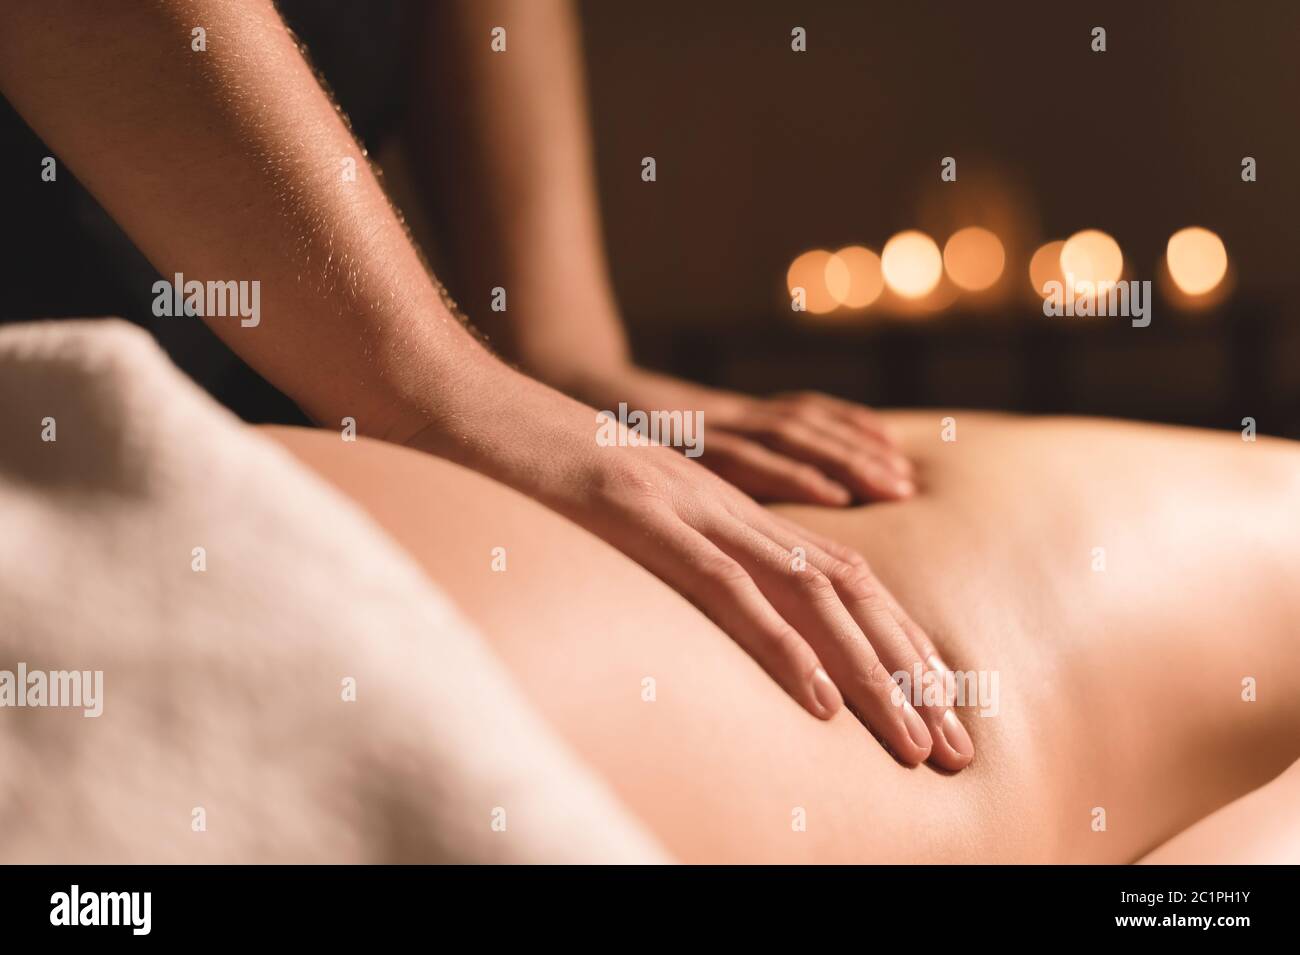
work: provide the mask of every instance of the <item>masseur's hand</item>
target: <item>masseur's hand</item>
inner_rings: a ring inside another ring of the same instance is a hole
[[[433,50],[418,59],[419,94],[412,97],[408,132],[417,171],[456,241],[447,244],[461,303],[499,349],[535,377],[600,409],[615,411],[621,401],[638,411],[703,411],[707,436],[700,462],[751,495],[764,500],[843,506],[855,501],[899,499],[911,493],[910,468],[875,415],[863,407],[817,394],[765,400],[709,389],[635,367],[608,270],[599,223],[576,10],[565,0],[479,0],[473,3],[428,4],[424,33]],[[482,37],[503,21],[531,38],[507,57],[478,56]],[[509,308],[488,304],[495,288],[509,293]]]
[[[929,758],[947,770],[964,768],[974,753],[969,737],[945,705],[913,707],[890,676],[893,672],[935,668],[938,659],[930,642],[879,583],[861,557],[764,510],[753,499],[684,456],[661,446],[603,446],[597,442],[597,412],[500,365],[485,366],[473,400],[460,402],[406,443],[463,462],[536,498],[617,547],[687,597],[743,647],[797,701],[815,716],[828,720],[845,702],[902,763],[915,764]]]
[[[812,712],[828,718],[845,699],[904,762],[945,753],[909,707],[894,703],[888,674],[928,655],[925,646],[867,570],[831,556],[704,469],[666,449],[598,447],[594,411],[508,369],[477,344],[448,308],[338,113],[320,87],[270,0],[95,0],[0,3],[0,91],[91,191],[161,274],[259,283],[262,320],[250,328],[223,315],[203,315],[219,337],[316,420],[335,425],[347,416],[366,434],[411,443],[481,471],[542,501],[603,536],[696,601]],[[533,303],[552,323],[520,326],[558,354],[622,354],[611,312],[549,304],[535,289],[591,288],[556,277],[543,253],[574,248],[573,224],[548,212],[573,206],[590,219],[591,201],[576,207],[551,174],[578,165],[554,126],[542,120],[536,142],[564,145],[544,164],[517,161],[530,150],[501,152],[552,201],[520,203],[515,190],[493,188],[479,215],[503,222],[521,219],[521,207],[549,213],[536,241],[520,232],[516,263],[541,272],[509,279],[512,302]],[[549,76],[558,68],[547,42],[520,45],[541,59],[535,76]],[[580,253],[567,259],[585,269],[599,260],[589,221]],[[193,24],[203,24],[212,44],[202,53],[190,46]],[[336,157],[356,159],[356,180],[341,180]],[[487,130],[499,129],[496,112],[470,105]],[[438,4],[436,8],[480,9],[480,4]],[[808,565],[795,561],[794,547],[804,546]],[[555,5],[519,3],[521,13]],[[463,95],[458,84],[443,83],[452,98]],[[594,326],[573,320],[584,313],[598,318]]]
[[[703,412],[705,443],[698,461],[757,499],[843,507],[855,501],[899,500],[914,493],[911,464],[901,452],[882,419],[866,407],[819,393],[808,392],[769,398],[759,398],[705,387],[625,364],[587,370],[575,391],[582,399],[615,412],[620,401],[634,409]]]

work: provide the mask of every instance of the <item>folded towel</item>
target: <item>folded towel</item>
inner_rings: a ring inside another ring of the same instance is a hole
[[[404,553],[352,504],[210,400],[173,368],[147,334],[117,320],[16,325],[0,331],[0,808],[2,862],[495,861],[662,861],[665,857],[643,828],[528,706],[481,640]]]

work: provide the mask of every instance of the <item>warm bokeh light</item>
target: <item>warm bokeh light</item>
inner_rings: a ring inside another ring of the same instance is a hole
[[[1203,295],[1218,286],[1226,273],[1228,264],[1226,250],[1222,241],[1215,233],[1200,227],[1188,227],[1177,232],[1170,238],[1167,246],[1166,261],[1170,276],[1181,291],[1189,295]]]
[[[973,226],[958,231],[950,237],[943,250],[943,261],[949,277],[957,286],[967,291],[982,291],[992,286],[1001,277],[1005,263],[1005,253],[1001,242],[995,234],[984,228]]]
[[[839,306],[841,298],[832,291],[831,285],[836,286],[836,291],[847,292],[849,284],[848,268],[834,254],[826,250],[816,249],[802,254],[793,261],[787,272],[787,286],[792,299],[796,288],[804,288],[806,311],[818,315],[828,314]]]
[[[1065,241],[1060,254],[1060,267],[1068,279],[1072,278],[1076,291],[1081,287],[1096,289],[1100,283],[1114,283],[1120,280],[1123,269],[1123,255],[1117,242],[1109,235],[1099,230],[1087,229],[1076,233]]]
[[[843,265],[848,275],[847,290],[837,297],[845,307],[852,309],[866,308],[876,301],[882,293],[884,285],[880,257],[870,249],[859,246],[850,246],[834,252],[834,258]],[[828,287],[835,291],[830,279],[831,268],[828,266]]]
[[[885,245],[881,257],[881,266],[884,280],[895,293],[905,298],[921,298],[933,290],[942,276],[943,260],[937,244],[927,235],[914,229],[895,234]]]
[[[1029,275],[1031,284],[1037,294],[1044,298],[1049,297],[1044,288],[1047,283],[1053,281],[1064,284],[1064,277],[1061,266],[1061,252],[1065,244],[1063,240],[1055,240],[1042,245],[1032,256],[1029,266]]]
[[[834,252],[826,262],[824,270],[824,281],[826,290],[835,301],[837,305],[843,304],[850,291],[851,275],[848,265],[838,254]]]

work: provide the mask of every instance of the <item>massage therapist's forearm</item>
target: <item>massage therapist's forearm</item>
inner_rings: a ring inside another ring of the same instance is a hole
[[[238,317],[206,317],[221,339],[318,420],[335,426],[344,415],[355,417],[361,431],[400,440],[441,412],[454,412],[484,365],[497,364],[450,313],[344,123],[320,87],[269,0],[8,0],[0,6],[0,90],[90,190],[165,278],[180,271],[187,280],[260,282],[260,322],[244,328]],[[205,30],[206,51],[193,50],[193,29]],[[355,181],[345,175],[345,160],[355,161]]]
[[[611,374],[631,360],[608,274],[596,195],[577,17],[570,0],[452,0],[428,6],[423,35],[428,49],[416,65],[419,108],[409,116],[409,139],[437,212],[457,238],[453,253],[458,296],[492,339],[533,374],[566,391],[582,394],[589,373]],[[489,310],[492,288],[506,289],[506,311]],[[495,27],[505,28],[505,52],[493,52],[489,43]]]
[[[202,282],[260,282],[261,316],[250,328],[237,317],[204,316],[227,343],[320,422],[354,416],[361,430],[450,458],[521,490],[620,548],[704,609],[813,715],[830,720],[847,701],[899,759],[912,765],[928,758],[952,771],[968,765],[974,750],[948,745],[939,730],[948,705],[923,705],[923,718],[886,675],[922,665],[933,649],[856,555],[832,552],[703,468],[669,449],[600,442],[596,412],[509,369],[483,350],[451,314],[338,114],[324,95],[268,0],[6,0],[0,7],[0,89],[164,274]],[[546,238],[557,243],[587,227],[571,220]],[[507,215],[509,197],[490,208],[489,216]],[[201,27],[207,49],[197,50],[191,38]],[[355,180],[343,174],[355,160]]]
[[[408,138],[436,214],[458,239],[450,249],[458,296],[492,340],[528,371],[553,386],[600,408],[631,407],[705,416],[710,437],[701,462],[746,492],[764,499],[841,506],[857,501],[900,499],[914,492],[910,467],[877,417],[865,408],[822,395],[780,396],[770,400],[704,387],[637,367],[632,361],[610,280],[600,229],[577,20],[571,0],[448,0],[427,7],[421,37],[428,48],[417,64],[415,106],[408,117]]]

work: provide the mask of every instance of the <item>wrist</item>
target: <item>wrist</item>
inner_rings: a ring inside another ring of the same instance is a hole
[[[425,424],[403,442],[408,446],[460,464],[549,504],[583,487],[585,477],[595,475],[601,463],[595,440],[596,411],[495,360],[476,371],[472,389],[462,389],[426,418]]]
[[[716,389],[638,367],[629,361],[587,375],[572,393],[597,408],[616,412],[620,403],[626,403],[630,409],[649,412],[658,411],[690,413],[703,412],[710,423],[722,426],[744,418],[746,408],[754,399],[737,393]]]
[[[633,393],[639,393],[645,389],[639,387],[644,374],[628,357],[615,360],[610,360],[579,368],[570,368],[554,382],[554,386],[573,396],[577,399],[598,409],[616,405],[620,401],[628,401]]]

